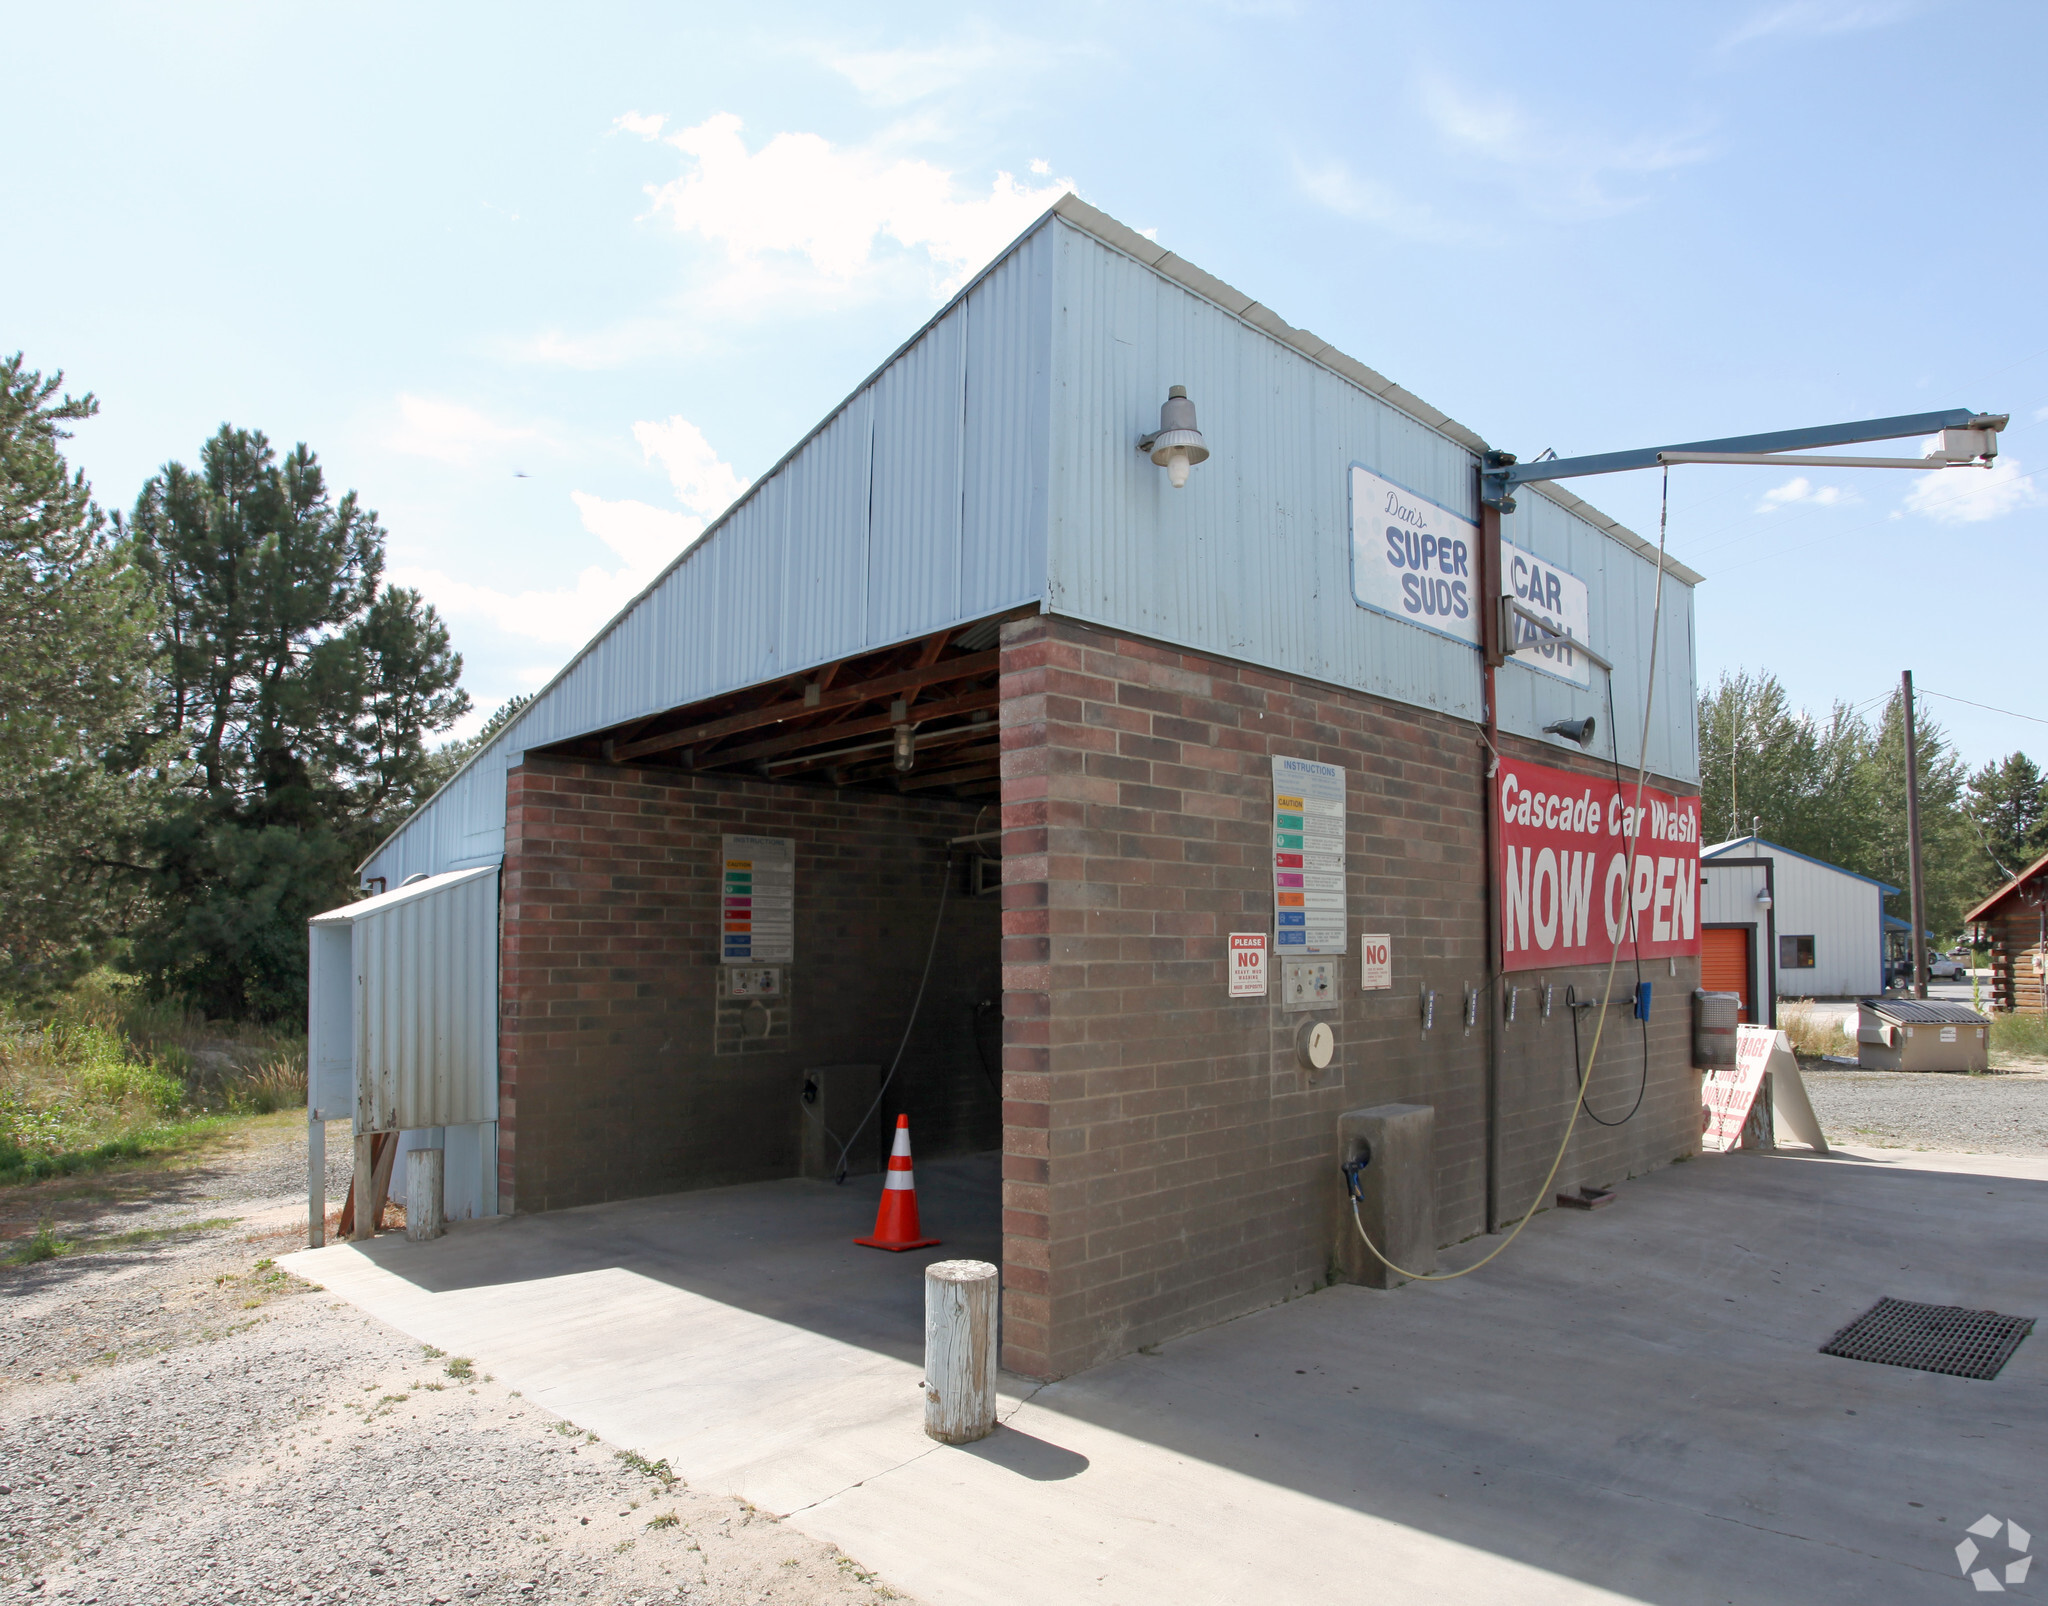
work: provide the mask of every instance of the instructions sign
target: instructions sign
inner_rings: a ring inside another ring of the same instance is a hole
[[[1266,933],[1229,933],[1229,997],[1268,997],[1267,961],[1268,940]]]
[[[1347,948],[1345,876],[1346,778],[1344,769],[1309,760],[1274,756],[1272,762],[1274,793],[1274,832],[1275,946],[1282,957],[1310,954],[1343,954]]]
[[[1548,630],[1580,642],[1589,640],[1589,591],[1584,581],[1533,553],[1504,540],[1501,544],[1501,594],[1511,596],[1542,618]],[[1556,641],[1522,616],[1514,614],[1505,648],[1511,661],[1583,686],[1590,685],[1592,663],[1565,643]]]
[[[729,835],[722,838],[722,962],[729,965],[787,964],[793,961],[795,840],[771,837]]]
[[[1478,646],[1481,640],[1477,590],[1479,527],[1444,507],[1409,491],[1355,463],[1350,467],[1351,571],[1353,598],[1358,604]]]
[[[1389,989],[1392,985],[1391,944],[1390,936],[1383,934],[1363,934],[1360,941],[1360,963],[1361,991]]]
[[[1617,947],[1623,957],[1666,958],[1699,953],[1701,943],[1698,916],[1700,801],[1644,786],[1638,811],[1634,781],[1616,783],[1503,756],[1493,782],[1492,805],[1498,827],[1501,937],[1504,968],[1510,971],[1607,962]]]

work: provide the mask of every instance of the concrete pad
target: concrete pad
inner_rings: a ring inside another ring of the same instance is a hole
[[[1470,1278],[1379,1291],[1339,1286],[1027,1393],[992,1440],[955,1450],[922,1439],[917,1394],[917,1267],[840,1262],[814,1218],[852,1206],[793,1183],[613,1206],[460,1231],[433,1245],[336,1246],[286,1262],[427,1341],[460,1350],[568,1417],[670,1464],[695,1483],[749,1495],[930,1602],[1246,1602],[1361,1596],[1377,1602],[1916,1602],[1967,1589],[1953,1547],[1987,1511],[2048,1533],[2039,1469],[2048,1463],[2048,1330],[2029,1338],[1996,1381],[1980,1382],[1820,1356],[1817,1346],[1883,1295],[2048,1317],[2048,1160],[1849,1149],[1827,1156],[1707,1156],[1625,1184],[1611,1210],[1544,1214],[1502,1258]],[[1491,1239],[1444,1253],[1445,1270],[1477,1259]],[[961,1240],[931,1254],[985,1253]]]

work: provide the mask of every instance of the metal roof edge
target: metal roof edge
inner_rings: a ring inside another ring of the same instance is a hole
[[[1885,895],[1899,895],[1903,890],[1877,879],[1759,837],[1751,836],[1732,839],[1703,847],[1700,856],[1704,860],[1718,856],[1729,849],[1742,846],[1759,847],[1813,864],[1831,871],[1878,887]]]
[[[1468,450],[1482,455],[1491,449],[1484,438],[1374,370],[1307,331],[1289,325],[1268,308],[1068,192],[1050,210],[1071,225],[1202,298]],[[1542,482],[1519,488],[1538,494],[1607,535],[1639,556],[1655,562],[1658,547],[1563,488]],[[1703,583],[1704,577],[1667,553],[1663,560],[1665,571],[1689,586]]]
[[[409,884],[308,917],[308,926],[326,926],[351,924],[366,916],[380,914],[399,904],[430,896],[489,874],[496,875],[500,866],[492,864],[438,873]]]
[[[2004,899],[2017,891],[2029,880],[2048,867],[2048,855],[2044,855],[1972,908],[1964,917],[1965,922],[1975,922]]]
[[[471,766],[507,740],[548,695],[574,669],[651,594],[728,523],[740,509],[882,376],[884,372],[938,325],[1021,246],[1047,225],[1060,208],[1057,202],[1012,240],[785,452],[646,585],[628,601],[534,694],[531,700],[491,740],[470,757],[355,867],[358,874],[411,826]]]

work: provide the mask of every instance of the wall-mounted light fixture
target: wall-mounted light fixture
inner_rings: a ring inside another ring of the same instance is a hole
[[[1773,899],[1768,886],[1759,889],[1755,897],[1755,902],[1759,908],[1767,910],[1773,906]]]
[[[1165,468],[1172,486],[1177,489],[1185,486],[1190,468],[1203,462],[1211,455],[1196,424],[1195,410],[1184,386],[1174,384],[1162,406],[1159,431],[1141,438],[1137,449],[1148,454],[1155,465]]]
[[[1543,727],[1544,733],[1558,736],[1566,740],[1574,741],[1583,748],[1589,747],[1593,739],[1596,723],[1594,716],[1586,716],[1582,718],[1558,720]]]

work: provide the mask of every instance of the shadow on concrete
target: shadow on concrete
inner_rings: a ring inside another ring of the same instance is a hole
[[[1956,1533],[1984,1512],[2038,1508],[2038,1470],[2048,1456],[2048,1337],[2030,1337],[1996,1381],[1978,1382],[1821,1356],[1817,1346],[1882,1296],[2048,1316],[2048,1181],[1921,1169],[1867,1154],[1711,1156],[1624,1184],[1612,1210],[1544,1214],[1506,1256],[1472,1279],[1378,1291],[1342,1286],[1240,1319],[1045,1387],[993,1438],[959,1452],[1032,1481],[1094,1490],[1091,1457],[1061,1442],[1064,1422],[1153,1445],[1175,1457],[1647,1602],[1920,1600],[1952,1584]],[[445,1293],[614,1267],[898,1360],[921,1361],[922,1265],[937,1258],[999,1258],[998,1156],[919,1166],[923,1220],[943,1246],[896,1257],[852,1245],[871,1224],[880,1180],[762,1184],[471,1225],[430,1246],[383,1238],[362,1248],[373,1261],[421,1289]],[[1492,1239],[1445,1254],[1446,1270],[1479,1258]],[[1147,1492],[1117,1487],[1117,1501],[1142,1507]]]
[[[729,1306],[915,1364],[923,1362],[923,1266],[944,1259],[981,1259],[1001,1264],[999,1153],[917,1163],[915,1175],[922,1226],[940,1245],[896,1254],[856,1245],[852,1240],[873,1231],[882,1182],[880,1174],[832,1183],[801,1178],[676,1194],[452,1226],[446,1239],[419,1245],[391,1233],[355,1246],[375,1264],[431,1294],[617,1269],[631,1272]]]
[[[960,1452],[1037,1482],[1061,1481],[1078,1476],[1090,1467],[1089,1457],[1004,1424],[987,1438],[958,1448]]]

